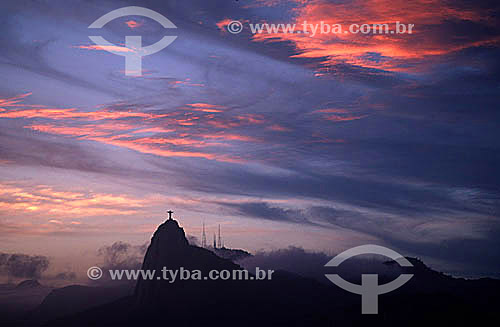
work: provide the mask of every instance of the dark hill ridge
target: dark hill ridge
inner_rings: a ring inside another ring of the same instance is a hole
[[[188,244],[185,233],[176,220],[170,219],[158,227],[151,240],[143,261],[142,270],[156,271],[155,277],[162,278],[159,280],[155,278],[152,280],[138,280],[135,291],[136,303],[140,305],[148,304],[159,300],[175,290],[178,283],[182,284],[182,281],[178,280],[173,284],[167,280],[163,280],[162,269],[166,266],[170,271],[182,268],[190,271],[199,270],[202,272],[202,276],[207,276],[211,270],[240,270],[243,268],[229,260],[221,258],[209,250]]]
[[[136,326],[153,325],[192,326],[206,325],[229,326],[372,326],[473,325],[488,318],[489,324],[498,324],[500,319],[496,311],[500,303],[500,283],[496,280],[483,280],[473,281],[458,279],[433,271],[420,262],[411,259],[415,266],[413,270],[414,276],[408,283],[396,291],[379,296],[379,315],[361,315],[361,296],[343,290],[334,285],[324,285],[315,280],[304,278],[285,272],[275,272],[272,280],[249,281],[227,280],[177,281],[173,283],[163,280],[139,280],[133,295],[73,315],[48,322],[48,326]],[[165,266],[169,269],[183,268],[202,271],[204,276],[211,270],[233,270],[242,268],[232,262],[219,257],[207,249],[189,245],[183,230],[175,220],[168,220],[155,231],[141,268],[159,271]],[[400,266],[393,266],[394,274],[399,274]]]
[[[31,279],[29,280],[25,280],[19,283],[16,287],[16,289],[28,289],[41,287],[41,284],[35,279]]]
[[[12,326],[24,324],[24,322],[31,311],[36,309],[53,288],[39,283],[37,280],[25,280],[16,285],[14,284],[0,284],[0,326]]]
[[[115,287],[94,287],[78,285],[72,285],[52,290],[44,299],[42,303],[32,313],[32,319],[45,320],[61,317],[83,311],[89,308],[105,304],[131,294],[129,288],[122,285]]]

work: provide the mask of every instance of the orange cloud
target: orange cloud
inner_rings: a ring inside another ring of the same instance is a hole
[[[111,138],[97,137],[93,137],[88,139],[108,144],[118,146],[134,150],[143,153],[148,154],[152,154],[164,157],[182,157],[203,158],[212,160],[227,161],[235,161],[223,155],[219,156],[214,154],[190,151],[181,151],[156,147],[152,145],[142,144],[139,142],[131,140],[122,140]]]
[[[158,144],[170,144],[180,146],[200,147],[215,146],[220,146],[226,144],[205,142],[203,141],[190,138],[172,138],[174,137],[166,138],[142,138],[133,140],[134,143],[141,144],[151,144],[149,145]]]
[[[201,87],[205,86],[204,84],[200,83],[192,83],[190,78],[186,78],[185,80],[176,80],[168,82],[169,84],[174,86],[175,87],[179,86],[177,85],[193,86],[197,86]]]
[[[295,45],[298,53],[292,57],[301,58],[314,58],[323,59],[324,65],[343,63],[392,71],[406,71],[414,69],[414,66],[425,66],[422,59],[431,57],[444,55],[470,47],[484,45],[499,44],[500,39],[496,37],[478,39],[464,37],[458,38],[452,41],[440,39],[430,28],[435,28],[448,21],[458,20],[472,22],[480,22],[486,24],[495,24],[490,13],[485,10],[459,8],[453,7],[453,3],[440,0],[417,0],[408,2],[404,0],[354,0],[352,1],[335,3],[323,1],[311,1],[294,9],[294,17],[291,23],[296,25],[296,29],[303,29],[302,23],[318,25],[322,22],[331,26],[337,24],[342,25],[342,31],[348,30],[350,24],[388,24],[392,30],[396,21],[407,24],[414,24],[414,32],[410,34],[386,34],[318,33],[314,36],[294,33],[260,33],[253,35],[253,40],[260,42],[275,42],[288,41]],[[378,56],[373,58],[373,53]]]
[[[232,20],[228,18],[224,19],[216,23],[216,25],[220,30],[225,31],[226,31],[226,28]]]
[[[34,124],[27,124],[23,127],[43,133],[66,136],[81,140],[88,140],[129,149],[146,154],[151,154],[164,157],[185,157],[200,158],[228,162],[241,162],[241,159],[234,155],[215,153],[214,147],[228,147],[234,145],[233,141],[258,142],[255,138],[232,133],[207,133],[205,129],[213,123],[219,124],[226,129],[244,125],[261,124],[265,122],[263,115],[243,114],[228,119],[220,118],[215,119],[216,110],[221,111],[226,107],[205,103],[191,103],[186,105],[192,109],[208,110],[210,114],[203,112],[196,114],[192,112],[176,111],[165,114],[147,113],[130,110],[122,111],[112,110],[107,107],[92,111],[84,111],[73,108],[47,108],[43,106],[36,106],[25,108],[19,103],[22,97],[3,100],[10,106],[4,111],[0,112],[0,118],[32,119],[41,118],[53,121]]]
[[[142,22],[138,22],[133,20],[130,20],[124,23],[129,27],[129,28],[134,29],[139,27],[143,25],[143,23]]]
[[[132,118],[138,118],[151,119],[165,117],[168,115],[159,115],[148,113],[125,111],[111,111],[104,109],[86,112],[84,111],[79,111],[75,108],[47,108],[40,106],[40,108],[34,109],[30,109],[12,110],[0,112],[0,118],[38,118],[61,119],[77,119],[79,118],[89,120],[102,120],[109,119]]]
[[[240,115],[235,117],[240,120],[249,124],[263,124],[265,121],[263,116],[262,115],[254,114],[246,114],[244,115]]]
[[[187,104],[187,106],[189,106],[191,110],[206,112],[222,112],[225,107],[221,106],[204,103],[194,103],[190,104]]]
[[[83,217],[110,215],[127,215],[136,214],[138,210],[146,205],[147,201],[143,199],[139,199],[122,194],[113,194],[88,192],[78,192],[58,189],[45,185],[38,185],[32,186],[21,183],[9,182],[0,182],[0,195],[2,195],[0,202],[0,211],[8,213],[29,212],[54,216],[66,217],[71,217],[76,214]]]
[[[137,133],[170,133],[175,131],[175,129],[167,129],[160,127],[152,127],[150,128],[143,128],[133,131],[132,133],[136,134]]]
[[[109,134],[108,132],[104,132],[96,130],[92,127],[68,127],[64,126],[42,125],[32,125],[27,127],[30,129],[46,133],[54,134],[75,136],[79,137],[96,136],[103,136]]]
[[[203,147],[213,145],[221,145],[216,143],[206,143],[201,141],[178,138],[151,138],[147,137],[132,139],[128,139],[129,135],[123,134],[112,136],[109,132],[105,132],[86,127],[71,127],[47,125],[33,125],[26,127],[36,130],[52,134],[71,136],[94,141],[106,144],[123,147],[147,154],[153,154],[165,157],[189,157],[202,158],[214,160],[229,161],[229,159],[222,155],[221,156],[205,153],[193,151],[182,151],[158,147],[158,145],[168,144],[173,145],[181,145],[193,147]]]
[[[273,131],[283,132],[290,131],[290,129],[276,124],[272,125],[266,128]]]
[[[242,125],[240,122],[236,122],[221,120],[214,119],[207,122],[207,124],[213,127],[223,129],[228,129],[238,127]]]
[[[109,45],[82,45],[80,46],[74,46],[74,48],[84,49],[88,50],[107,51],[112,52],[110,51],[117,52],[135,52],[133,49],[125,47],[113,45],[107,46]]]
[[[203,136],[204,138],[213,139],[221,139],[231,141],[238,141],[251,142],[255,142],[259,141],[254,138],[246,136],[234,134],[229,134],[223,133],[225,134],[204,134]]]
[[[18,96],[4,99],[0,98],[0,108],[4,110],[2,111],[5,111],[5,109],[1,107],[11,107],[19,105],[17,104],[23,101],[23,99],[31,95],[32,93],[30,92],[28,93],[22,94]]]

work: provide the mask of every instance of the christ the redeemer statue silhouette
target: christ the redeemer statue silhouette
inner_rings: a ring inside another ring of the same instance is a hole
[[[173,220],[172,216],[173,212],[174,211],[170,210],[166,212],[169,214],[169,218],[167,219],[172,220]]]

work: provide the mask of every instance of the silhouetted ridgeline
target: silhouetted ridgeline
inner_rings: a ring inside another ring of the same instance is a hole
[[[405,285],[394,292],[379,296],[379,315],[361,315],[361,296],[347,292],[333,285],[329,285],[282,271],[275,272],[272,280],[252,281],[177,280],[174,284],[163,280],[141,280],[137,283],[134,295],[124,297],[113,302],[90,309],[83,312],[48,322],[46,326],[143,326],[150,324],[180,326],[336,326],[417,326],[430,325],[457,326],[477,324],[479,320],[488,319],[492,322],[499,322],[497,311],[499,303],[500,281],[490,279],[472,280],[456,279],[431,270],[421,262],[411,259],[415,266],[412,272],[415,276]],[[155,231],[141,268],[160,270],[164,265],[170,269],[183,268],[201,270],[204,276],[210,269],[227,270],[241,269],[237,264],[217,256],[209,250],[188,244],[184,231],[175,220],[168,220]],[[402,268],[394,266],[395,274]]]

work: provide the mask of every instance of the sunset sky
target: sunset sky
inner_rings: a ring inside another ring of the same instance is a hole
[[[500,7],[498,1],[442,0],[362,0],[152,1],[5,1],[0,3],[0,252],[44,255],[75,271],[92,259],[98,248],[116,241],[144,244],[171,208],[187,234],[200,238],[203,221],[210,239],[220,223],[227,247],[272,250],[292,245],[330,254],[355,246],[370,243],[385,245],[403,254],[421,257],[433,266],[458,275],[496,275],[500,270],[500,151],[499,109]],[[388,35],[251,33],[249,23],[345,24],[402,23],[415,25],[413,33]],[[124,58],[97,47],[87,36],[100,35],[123,51],[126,35],[141,35],[144,45],[154,44],[165,35],[177,35],[177,39],[163,50],[142,58],[143,76],[126,76]],[[133,5],[153,9],[173,22],[178,29],[165,29],[155,21],[141,16],[121,17],[94,31],[87,28],[92,22],[112,10]],[[226,26],[235,19],[244,24],[240,34],[229,33]]]

